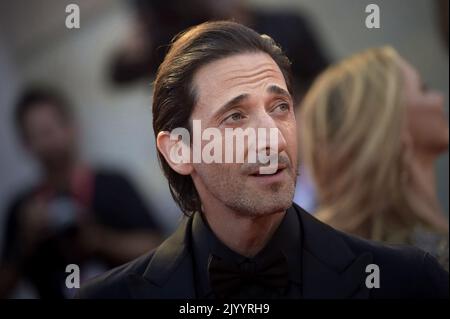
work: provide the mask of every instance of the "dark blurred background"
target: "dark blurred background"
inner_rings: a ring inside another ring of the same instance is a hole
[[[316,73],[334,61],[366,48],[388,44],[393,46],[418,69],[429,86],[441,91],[445,94],[448,117],[449,68],[448,47],[448,25],[442,29],[442,18],[446,12],[448,24],[448,0],[446,10],[441,9],[440,1],[418,0],[375,1],[363,0],[285,0],[217,1],[195,0],[195,5],[186,1],[54,0],[18,1],[2,1],[0,3],[0,230],[0,248],[2,244],[6,211],[9,201],[23,188],[36,182],[41,174],[39,168],[20,143],[12,120],[14,105],[23,88],[30,83],[42,83],[54,87],[68,98],[74,106],[81,133],[81,157],[94,166],[110,167],[124,173],[136,186],[145,201],[154,208],[155,217],[166,235],[174,228],[181,214],[172,200],[165,180],[158,166],[151,122],[151,75],[156,69],[170,38],[185,27],[205,20],[231,17],[255,27],[260,32],[275,33],[273,37],[284,46],[296,69],[299,99]],[[439,196],[444,210],[448,215],[448,153],[437,163]],[[365,6],[371,3],[377,3],[381,10],[381,29],[366,29],[364,22],[366,17]],[[70,3],[78,3],[81,13],[81,28],[68,30],[65,25],[65,8]],[[133,65],[124,68],[123,51],[137,47],[152,53],[133,69]],[[298,25],[303,31],[284,29],[276,24],[279,19],[292,22],[294,30]],[[19,297],[33,296],[33,290],[27,289],[26,283],[14,293]],[[146,37],[147,42],[135,43],[139,37]],[[309,51],[307,55],[300,56],[306,47]],[[297,43],[296,37],[305,41]]]

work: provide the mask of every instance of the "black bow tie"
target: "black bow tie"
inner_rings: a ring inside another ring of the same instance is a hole
[[[213,291],[218,298],[224,298],[236,296],[242,287],[252,285],[273,289],[281,294],[288,284],[288,265],[285,256],[280,253],[269,258],[265,258],[257,261],[247,260],[240,264],[220,258],[214,255],[210,255],[208,268],[210,285]]]

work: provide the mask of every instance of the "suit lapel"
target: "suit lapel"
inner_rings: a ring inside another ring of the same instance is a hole
[[[349,263],[348,267],[343,270],[333,269],[319,260],[309,252],[304,250],[304,266],[303,273],[305,274],[303,284],[303,297],[310,299],[345,299],[352,298],[365,299],[370,297],[370,290],[364,285],[366,273],[365,272],[365,267],[372,262],[372,255],[368,253],[359,256]]]
[[[195,287],[193,277],[192,257],[189,249],[190,241],[192,218],[184,218],[184,219],[174,234],[171,236],[158,247],[150,261],[142,276],[138,275],[131,275],[129,278],[129,286],[132,297],[142,299],[146,298],[159,299],[190,299],[195,298]]]
[[[323,224],[294,204],[294,207],[297,211],[301,221],[303,238],[302,243],[302,250],[303,298],[320,299],[359,298],[368,298],[370,291],[365,285],[365,279],[367,275],[365,271],[366,266],[372,262],[372,254],[366,253],[356,256],[338,232]]]

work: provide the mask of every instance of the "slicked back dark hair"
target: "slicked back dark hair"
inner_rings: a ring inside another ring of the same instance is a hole
[[[190,131],[190,118],[197,99],[198,93],[193,85],[193,79],[196,72],[202,67],[211,62],[234,55],[246,53],[266,53],[273,59],[280,69],[284,76],[288,90],[292,95],[290,61],[272,39],[265,35],[261,35],[246,26],[231,21],[217,21],[204,23],[191,28],[175,37],[165,58],[158,70],[154,84],[153,101],[153,126],[155,137],[162,131],[169,131],[182,126]],[[199,196],[190,175],[180,175],[169,166],[162,154],[158,150],[158,157],[164,173],[168,181],[171,194],[183,212],[188,215],[192,212],[201,210],[201,204]]]

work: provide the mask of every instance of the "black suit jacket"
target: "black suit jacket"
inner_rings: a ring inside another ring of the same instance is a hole
[[[322,223],[295,204],[291,207],[298,215],[302,225],[301,231],[303,235],[302,258],[302,293],[304,298],[322,299],[349,298],[449,298],[449,280],[448,273],[440,267],[431,256],[415,248],[403,246],[385,246],[348,235],[338,231]],[[81,287],[77,295],[78,298],[118,298],[189,299],[196,298],[193,274],[193,263],[191,241],[190,243],[192,218],[185,218],[175,233],[164,242],[154,251],[124,265],[114,269],[94,279]],[[365,282],[368,275],[366,268],[368,264],[377,264],[380,270],[380,288],[367,289]]]

